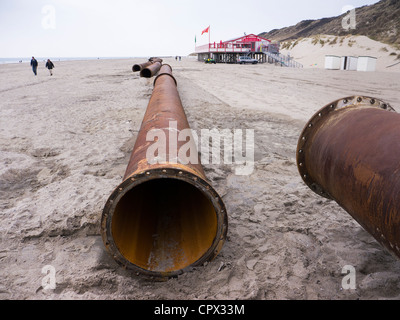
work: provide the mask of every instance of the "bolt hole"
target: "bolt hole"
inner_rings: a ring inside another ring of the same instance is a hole
[[[375,104],[375,100],[373,99],[370,100],[371,105]]]
[[[362,98],[360,96],[358,99],[357,97],[357,102],[361,102],[362,100]]]

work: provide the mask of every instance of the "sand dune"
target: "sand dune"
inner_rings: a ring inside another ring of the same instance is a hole
[[[287,42],[286,45],[288,47],[281,51],[284,54],[290,54],[295,60],[304,65],[305,68],[324,68],[325,64],[325,55],[348,56],[370,56],[378,58],[376,71],[400,72],[400,63],[393,67],[387,68],[387,67],[400,62],[400,50],[392,46],[371,39],[365,36],[351,36],[339,37],[327,35],[320,35],[312,37],[300,39],[296,41]]]
[[[153,80],[141,78],[130,70],[135,60],[55,62],[54,76],[50,78],[42,65],[36,78],[26,64],[0,65],[0,230],[0,299],[400,299],[400,262],[389,254],[343,210],[336,203],[319,197],[305,186],[298,173],[295,160],[297,142],[303,126],[317,110],[334,100],[354,94],[363,94],[380,98],[400,111],[398,72],[365,73],[311,69],[290,69],[267,65],[207,65],[188,58],[180,62],[168,58],[165,62],[172,65],[182,102],[192,129],[254,129],[256,148],[254,173],[249,176],[236,176],[231,165],[205,165],[205,174],[223,198],[228,211],[229,221],[228,239],[219,256],[213,261],[188,273],[165,282],[155,282],[121,269],[106,252],[99,232],[101,213],[108,196],[121,181],[152,91]],[[342,267],[353,265],[357,272],[357,290],[342,289]],[[47,265],[55,267],[56,289],[44,291],[42,268]],[[292,50],[293,55],[307,64],[315,61],[296,52],[300,45]]]

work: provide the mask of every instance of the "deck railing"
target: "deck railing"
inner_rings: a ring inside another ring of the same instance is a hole
[[[198,46],[194,49],[196,53],[204,53],[208,52],[215,53],[236,52],[243,53],[251,52],[251,48],[241,47],[233,45],[225,45],[217,43],[211,43],[206,45]]]
[[[281,64],[283,66],[295,68],[303,68],[303,65],[293,60],[293,58],[287,55],[284,55],[280,53],[274,54],[275,53],[265,52],[266,55],[276,62]]]
[[[256,52],[252,52],[250,48],[246,48],[229,45],[222,45],[218,43],[212,43],[196,47],[196,53],[208,53],[206,52],[215,53],[243,53],[249,55],[253,53],[264,53],[273,62],[278,63],[282,66],[294,68],[303,68],[303,65],[293,60],[293,58],[287,55],[284,55],[280,53],[275,53],[269,52],[267,47],[263,47],[259,48]]]

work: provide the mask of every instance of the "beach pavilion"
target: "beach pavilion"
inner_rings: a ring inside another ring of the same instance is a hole
[[[211,43],[196,47],[196,51],[199,61],[204,61],[205,59],[212,58],[218,63],[237,63],[239,56],[248,56],[259,61],[259,63],[271,62],[271,54],[279,54],[279,44],[274,44],[269,40],[254,34],[251,34],[230,40]]]

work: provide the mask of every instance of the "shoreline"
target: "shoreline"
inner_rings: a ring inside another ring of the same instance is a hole
[[[51,58],[49,59],[55,62],[76,61],[82,61],[103,60],[117,60],[138,59],[147,59],[143,57],[59,57]],[[5,64],[13,64],[26,63],[30,63],[31,58],[0,58],[0,65]],[[38,57],[34,57],[39,61],[47,61],[48,58]],[[18,61],[23,61],[21,62]]]

